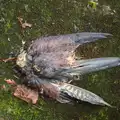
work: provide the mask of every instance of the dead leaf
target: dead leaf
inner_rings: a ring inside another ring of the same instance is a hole
[[[27,22],[26,20],[23,24],[23,18],[19,17],[18,16],[18,20],[20,23],[21,27],[25,29],[27,27],[32,27],[32,24],[28,23]]]
[[[16,57],[11,57],[13,58],[7,58],[5,59],[3,58],[4,59],[0,58],[0,62],[4,62],[13,61],[17,59]]]
[[[31,103],[36,104],[38,100],[38,91],[32,90],[27,88],[26,86],[22,85],[17,85],[16,90],[15,88],[14,96],[18,97],[18,98],[23,100],[29,103],[29,102],[33,102]]]
[[[4,80],[9,84],[12,85],[16,85],[16,82],[15,81],[11,79],[6,79],[8,80]]]

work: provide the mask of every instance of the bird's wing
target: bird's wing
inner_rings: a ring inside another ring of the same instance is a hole
[[[76,61],[76,65],[71,68],[69,67],[65,69],[65,68],[64,66],[64,70],[61,72],[66,73],[73,75],[80,75],[96,71],[98,71],[113,67],[118,66],[120,66],[120,58],[118,57],[104,57],[102,58],[96,58],[84,60],[78,60]]]
[[[95,94],[89,91],[79,87],[66,83],[63,83],[63,85],[59,85],[53,84],[55,86],[60,86],[58,87],[60,92],[60,93],[58,98],[56,99],[60,102],[64,102],[62,103],[66,102],[70,102],[70,96],[72,100],[72,98],[74,98],[78,100],[85,101],[83,102],[88,102],[92,104],[99,105],[103,105],[103,106],[105,105],[110,107],[114,107],[112,106],[103,100],[102,98]]]
[[[31,56],[32,56],[33,67],[35,64],[35,69],[37,65],[37,68],[42,69],[41,74],[46,76],[49,77],[54,76],[56,71],[58,71],[62,69],[64,69],[64,67],[70,67],[75,64],[75,59],[73,55],[74,50],[80,45],[84,43],[92,42],[99,39],[106,38],[106,37],[111,34],[105,33],[78,33],[74,34],[62,35],[57,36],[53,36],[40,38],[33,42],[28,49],[27,54]]]
[[[92,104],[99,105],[103,105],[103,106],[105,105],[111,107],[113,107],[102,99],[102,98],[95,94],[89,91],[71,84],[65,83],[58,84],[54,83],[47,79],[41,79],[36,76],[32,77],[34,78],[30,77],[28,83],[28,84],[30,87],[34,87],[38,89],[41,93],[41,90],[45,91],[42,93],[62,103],[67,103],[71,102],[75,100],[79,101],[80,100],[86,102],[88,102]],[[55,81],[54,79],[53,81]]]
[[[31,77],[27,76],[29,80],[27,84],[28,86],[33,87],[34,87],[40,91],[40,93],[44,94],[62,103],[67,103],[71,102],[75,100],[79,101],[80,100],[86,102],[88,102],[92,104],[99,105],[105,105],[110,107],[114,107],[112,106],[103,100],[102,98],[95,94],[89,91],[79,87],[66,83],[57,84],[45,78],[41,79],[36,76],[34,76],[34,77],[30,75],[30,76]],[[53,81],[55,81],[54,79]]]
[[[42,37],[34,41],[30,46],[28,50],[29,54],[33,55],[33,56],[37,54],[45,53],[54,52],[61,52],[68,51],[70,52],[75,50],[78,46],[83,44],[86,43],[93,42],[99,39],[107,38],[107,36],[111,36],[111,34],[107,33],[96,33],[85,32],[81,33],[77,33],[65,35],[52,36],[46,37]]]

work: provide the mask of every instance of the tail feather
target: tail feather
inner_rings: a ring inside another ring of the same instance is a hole
[[[102,98],[95,94],[89,91],[84,89],[70,84],[64,83],[64,84],[60,86],[60,91],[65,93],[70,96],[70,97],[75,98],[79,100],[91,103],[92,104],[101,105],[105,106],[104,105],[111,107],[112,107],[109,103],[105,102]]]

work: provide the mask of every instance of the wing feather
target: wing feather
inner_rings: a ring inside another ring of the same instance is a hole
[[[98,39],[106,38],[108,36],[112,34],[106,33],[90,33],[86,32],[84,33],[78,33],[65,35],[53,36],[46,37],[42,37],[36,40],[32,43],[28,49],[27,54],[32,57],[33,67],[34,65],[36,66],[40,69],[42,69],[42,72],[39,74],[42,74],[48,77],[50,77],[54,76],[56,71],[58,71],[62,69],[64,69],[64,67],[71,67],[75,62],[74,54],[74,50],[80,45],[85,44],[83,43],[93,42]]]

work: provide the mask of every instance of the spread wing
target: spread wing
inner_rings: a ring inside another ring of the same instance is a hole
[[[86,43],[93,42],[99,39],[107,38],[107,36],[111,36],[111,34],[107,33],[96,33],[82,32],[84,33],[79,33],[64,35],[52,36],[46,37],[42,37],[34,41],[29,48],[28,52],[30,52],[28,53],[35,57],[36,54],[46,53],[55,52],[63,52],[67,51],[70,52],[75,50],[78,46],[83,44]]]
[[[98,62],[95,63],[95,59],[90,60],[86,61],[76,61],[73,53],[78,46],[83,44],[86,43],[92,42],[99,39],[106,38],[106,37],[111,34],[105,33],[75,33],[77,34],[73,34],[54,36],[40,38],[33,42],[28,49],[27,54],[28,52],[28,55],[32,56],[32,60],[34,71],[41,75],[48,77],[52,77],[56,75],[59,76],[63,76],[63,74],[66,75],[71,76],[72,74],[81,73],[80,71],[86,71],[83,73],[88,73],[89,70],[93,68],[92,72],[93,71],[96,71],[96,66],[98,71],[99,70],[103,68],[105,69],[107,67],[111,67],[113,66],[108,66],[112,63],[117,63],[113,65],[116,66],[117,66],[119,62],[119,59],[117,58],[108,58],[106,64],[103,64],[102,63],[104,63],[104,59],[106,62],[106,58],[98,59],[97,58]],[[100,66],[99,63],[100,61],[101,63],[102,64]],[[112,61],[112,62],[109,61],[113,60]],[[81,63],[82,65],[82,66],[80,65]],[[93,64],[94,63],[94,66]],[[82,69],[79,69],[80,68]]]

